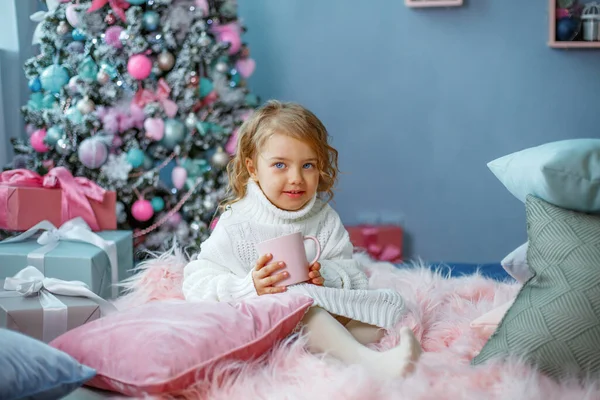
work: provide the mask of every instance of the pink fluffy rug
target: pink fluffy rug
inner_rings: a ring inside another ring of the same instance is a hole
[[[401,326],[410,326],[421,341],[424,353],[413,375],[404,380],[385,381],[369,374],[359,366],[345,366],[333,359],[312,355],[303,348],[303,337],[295,336],[276,346],[260,360],[245,365],[234,364],[222,365],[217,368],[219,372],[209,381],[200,382],[185,392],[164,395],[173,398],[224,400],[241,399],[342,399],[346,400],[389,399],[538,399],[542,400],[565,399],[600,399],[600,390],[594,382],[581,386],[574,382],[555,383],[516,360],[473,368],[468,364],[487,341],[469,328],[469,324],[472,320],[513,298],[519,289],[516,283],[500,283],[478,275],[449,279],[440,272],[433,272],[427,267],[419,266],[409,269],[399,269],[390,264],[372,261],[362,256],[357,255],[362,261],[372,288],[394,288],[404,296],[409,312],[392,333],[385,337],[376,347],[384,349],[394,345],[397,339],[395,334]],[[121,309],[152,301],[182,297],[180,288],[185,257],[180,251],[173,251],[141,265],[135,278],[123,284],[129,291],[115,303]]]

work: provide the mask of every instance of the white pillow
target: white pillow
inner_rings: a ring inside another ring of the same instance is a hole
[[[528,242],[526,242],[514,250],[504,258],[501,262],[502,267],[506,270],[506,272],[519,282],[524,284],[533,275],[529,268],[527,261]]]

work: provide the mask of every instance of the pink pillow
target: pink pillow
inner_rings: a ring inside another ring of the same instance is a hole
[[[131,396],[166,393],[185,389],[210,374],[210,369],[220,362],[227,360],[246,361],[259,356],[270,349],[276,342],[285,338],[293,331],[314,301],[309,297],[288,293],[281,293],[232,303],[218,302],[202,302],[192,303],[179,300],[153,302],[113,314],[85,324],[66,333],[52,341],[50,345],[69,354],[81,363],[95,369],[98,374],[86,385],[118,392]]]
[[[476,331],[482,336],[487,337],[491,336],[497,328],[502,319],[508,310],[513,304],[514,300],[512,300],[494,309],[472,321],[470,324],[471,328]]]

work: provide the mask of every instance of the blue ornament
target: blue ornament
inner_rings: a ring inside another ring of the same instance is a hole
[[[65,112],[66,118],[74,124],[80,124],[83,120],[83,114],[75,107],[71,107]]]
[[[577,21],[573,18],[565,17],[567,18],[562,18],[557,21],[556,28],[556,34],[557,40],[562,41],[569,41],[573,40],[577,33],[578,25]]]
[[[153,197],[151,200],[151,202],[153,209],[155,212],[159,212],[163,210],[165,205],[165,204],[164,200],[160,197]]]
[[[91,56],[87,56],[79,65],[78,70],[78,75],[83,79],[90,82],[96,80],[97,74],[99,69],[97,65]]]
[[[148,31],[153,31],[157,30],[160,23],[160,17],[158,13],[154,11],[146,11],[143,15],[142,20],[144,29]]]
[[[180,121],[175,119],[170,118],[165,120],[165,124],[164,135],[159,143],[168,149],[172,150],[180,143],[184,140],[186,132],[186,128],[184,124]]]
[[[32,110],[41,110],[43,107],[43,94],[40,92],[35,92],[31,94],[30,98],[27,103],[27,107]]]
[[[112,79],[116,78],[118,75],[118,73],[116,67],[112,65],[105,63],[103,63],[101,67],[101,70],[107,73],[111,78]]]
[[[43,99],[43,108],[46,109],[50,109],[54,108],[55,104],[57,104],[57,98],[52,94],[46,94]]]
[[[148,170],[153,168],[154,164],[154,162],[151,157],[147,156],[145,156],[143,166],[143,168]]]
[[[33,92],[37,92],[41,91],[42,87],[41,81],[40,81],[39,77],[35,77],[30,80],[29,81],[28,85],[30,90]]]
[[[211,80],[205,77],[200,78],[199,89],[199,94],[202,99],[212,92],[214,86]]]
[[[147,0],[124,0],[128,3],[132,5],[140,5],[145,4]]]
[[[242,78],[241,76],[236,69],[232,69],[230,72],[231,78],[231,80],[230,85],[233,87],[237,86],[240,82]],[[233,84],[232,86],[231,84],[232,82]]]
[[[133,148],[128,151],[127,156],[127,161],[131,164],[133,168],[137,168],[143,165],[145,157],[145,156],[144,152],[140,149],[136,148]]]
[[[44,139],[44,141],[48,144],[52,146],[54,146],[58,140],[64,136],[64,130],[59,126],[51,126],[47,131],[47,133]]]
[[[69,81],[70,77],[67,69],[61,66],[55,64],[48,67],[44,70],[40,76],[41,85],[44,90],[51,93],[59,93],[65,84],[66,85]]]
[[[251,93],[250,93],[246,95],[245,100],[246,104],[251,107],[255,107],[258,106],[258,97],[255,95]]]
[[[86,36],[83,32],[78,29],[74,29],[71,34],[72,34],[72,39],[75,41],[82,42],[86,40]]]

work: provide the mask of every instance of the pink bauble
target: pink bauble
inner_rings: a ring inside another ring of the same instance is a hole
[[[238,132],[236,128],[232,133],[228,141],[225,146],[225,150],[228,154],[232,155],[235,154],[237,146]]]
[[[177,166],[173,168],[171,177],[173,186],[179,190],[180,189],[184,186],[188,175],[186,169],[180,166]]]
[[[132,207],[131,212],[133,217],[137,220],[143,222],[150,220],[154,214],[154,210],[150,201],[142,199],[135,201]]]
[[[108,157],[108,146],[98,138],[90,137],[81,142],[78,149],[78,155],[81,163],[88,168],[92,169],[96,169],[104,165]]]
[[[150,139],[156,141],[160,141],[164,136],[165,124],[163,119],[157,118],[149,118],[144,121],[145,136]]]
[[[242,42],[239,33],[233,30],[225,30],[219,34],[219,40],[223,42],[229,42],[230,46],[228,50],[229,54],[232,55],[238,52],[241,48]]]
[[[120,35],[124,28],[120,26],[112,26],[107,29],[104,36],[104,42],[108,45],[112,46],[113,48],[120,49],[123,45],[120,39]]]
[[[152,68],[152,61],[146,55],[138,54],[131,57],[128,62],[127,68],[130,75],[134,78],[138,80],[142,80],[146,79],[150,75]]]
[[[34,150],[40,153],[44,153],[48,151],[49,149],[47,146],[44,142],[44,140],[46,136],[46,130],[44,129],[40,129],[33,132],[33,133],[30,137],[30,144]]]
[[[168,219],[169,226],[176,227],[182,222],[182,217],[180,213],[173,213]]]
[[[79,7],[75,4],[69,4],[66,9],[65,14],[67,20],[72,27],[76,28],[79,24],[79,18],[77,12],[77,7]]]
[[[48,170],[49,170],[55,167],[55,165],[54,160],[50,159],[48,160],[44,160],[42,161],[42,165]]]

